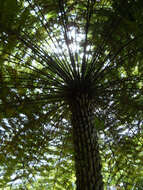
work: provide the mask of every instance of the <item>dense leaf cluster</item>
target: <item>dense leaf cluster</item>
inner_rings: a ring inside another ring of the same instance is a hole
[[[74,152],[72,138],[71,113],[70,107],[74,101],[82,96],[86,97],[93,104],[95,117],[94,121],[98,134],[100,150],[102,161],[102,171],[104,178],[105,186],[118,185],[127,190],[133,188],[139,190],[143,176],[143,153],[142,149],[143,141],[142,127],[143,123],[143,62],[142,64],[143,35],[142,31],[143,25],[143,8],[141,0],[134,1],[90,0],[72,1],[74,0],[13,0],[0,1],[0,134],[1,138],[0,153],[0,187],[8,187],[26,189],[75,189],[74,159],[73,156]]]

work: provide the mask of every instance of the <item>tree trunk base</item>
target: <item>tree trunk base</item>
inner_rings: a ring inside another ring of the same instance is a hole
[[[87,99],[82,98],[77,101],[71,106],[72,116],[73,135],[73,139],[75,156],[75,164],[76,174],[77,182],[76,180],[77,190],[102,190],[104,189],[103,185],[103,181],[101,173],[101,162],[99,150],[97,134],[96,127],[93,123],[94,116],[92,107],[93,107],[88,101]]]

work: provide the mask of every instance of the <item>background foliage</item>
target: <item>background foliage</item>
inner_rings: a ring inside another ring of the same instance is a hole
[[[95,70],[94,74],[99,77],[96,81],[98,89],[96,103],[97,107],[95,117],[95,126],[98,126],[98,133],[102,160],[104,181],[106,186],[119,185],[124,189],[132,189],[141,190],[143,177],[143,153],[142,149],[143,141],[142,129],[143,119],[143,94],[143,74],[142,53],[143,3],[141,0],[133,1],[111,1],[104,0],[94,2],[94,6],[88,7],[87,12],[87,1],[82,0],[78,2],[70,0],[61,1],[42,0],[38,1],[32,0],[8,0],[2,1],[0,1],[0,133],[1,137],[0,148],[0,187],[5,189],[9,187],[13,189],[63,189],[69,190],[75,188],[75,180],[71,131],[70,113],[66,104],[61,100],[62,96],[67,96],[62,92],[63,82],[61,75],[66,80],[75,75],[74,71],[69,63],[72,58],[77,59],[79,63],[85,58],[84,54],[88,55],[87,67],[91,74],[91,68]],[[77,63],[76,68],[83,71],[85,70]],[[73,50],[73,55],[68,52],[68,47]],[[88,31],[87,40],[82,36]],[[90,65],[91,61],[96,64],[96,68]],[[91,11],[91,7],[93,7],[94,15]],[[67,75],[65,71],[73,74]],[[65,34],[69,34],[68,38]],[[55,74],[55,69],[58,74]]]

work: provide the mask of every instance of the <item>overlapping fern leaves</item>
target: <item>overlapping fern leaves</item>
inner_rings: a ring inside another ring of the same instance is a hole
[[[61,168],[60,172],[63,171],[67,160],[72,164],[72,149],[70,116],[69,103],[80,94],[87,94],[93,102],[95,106],[95,125],[98,129],[101,153],[103,162],[103,174],[107,184],[115,183],[124,185],[129,188],[133,178],[137,180],[142,174],[139,168],[142,163],[141,159],[142,155],[141,149],[142,143],[142,110],[143,106],[142,85],[143,76],[142,69],[142,45],[141,41],[143,36],[141,18],[140,1],[134,2],[127,2],[119,1],[119,4],[112,1],[103,0],[103,1],[88,0],[74,1],[68,0],[52,1],[48,0],[44,1],[27,0],[23,1],[19,0],[12,9],[18,12],[11,18],[12,12],[3,15],[0,23],[1,29],[1,37],[0,92],[0,110],[2,142],[0,155],[2,159],[1,163],[4,171],[2,180],[2,184],[8,181],[14,181],[18,179],[26,180],[26,184],[30,185],[37,180],[33,177],[40,175],[41,168],[46,167],[41,175],[48,175],[46,171],[53,171],[52,175],[53,180],[50,188],[63,188],[63,181],[68,180],[67,185],[65,182],[65,188],[72,188],[72,182],[66,177],[60,181],[60,178],[53,177],[58,175],[58,170],[54,171],[54,164],[58,167],[61,162]],[[130,19],[130,11],[125,12],[125,7],[139,10],[138,15],[135,10]],[[12,5],[8,0],[2,5],[5,9]],[[5,23],[6,17],[10,20],[10,26]],[[134,170],[131,169],[134,163]],[[12,177],[13,172],[16,177]]]

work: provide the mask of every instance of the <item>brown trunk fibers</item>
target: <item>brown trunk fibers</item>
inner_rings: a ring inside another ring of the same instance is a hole
[[[93,123],[94,116],[93,111],[93,106],[91,102],[87,98],[83,96],[75,100],[75,101],[71,106],[72,117],[73,135],[74,148],[75,156],[75,161],[76,177],[77,181],[76,182],[77,190],[102,190],[104,189],[103,185],[103,181],[101,173],[101,162],[98,144],[97,134],[96,127]]]

